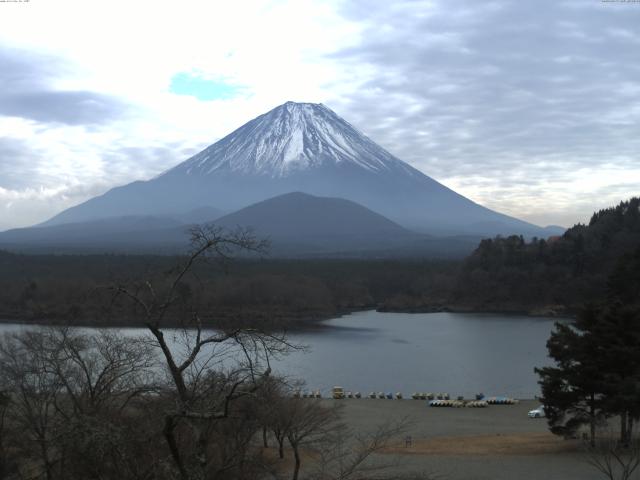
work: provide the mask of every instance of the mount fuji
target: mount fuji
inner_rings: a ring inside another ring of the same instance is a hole
[[[117,218],[153,217],[177,220],[187,224],[195,212],[216,211],[222,213],[230,213],[270,198],[296,191],[320,197],[339,198],[355,202],[412,231],[437,235],[477,235],[516,234],[544,236],[558,233],[485,208],[448,188],[389,153],[327,107],[321,104],[287,102],[252,120],[194,156],[152,179],[114,188],[108,192],[62,212],[39,226],[47,227]]]

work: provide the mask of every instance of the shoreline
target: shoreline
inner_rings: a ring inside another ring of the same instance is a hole
[[[339,310],[332,312],[311,314],[298,316],[292,315],[280,319],[282,325],[267,325],[266,331],[283,330],[289,332],[306,332],[334,328],[330,326],[321,324],[323,322],[359,312],[373,311],[383,313],[397,313],[418,314],[441,313],[482,314],[509,315],[562,319],[574,319],[576,314],[565,307],[561,310],[545,307],[537,307],[533,309],[501,308],[475,308],[458,305],[430,305],[394,308],[383,305],[370,306]],[[71,322],[55,319],[44,319],[12,318],[0,314],[0,324],[9,324],[43,326],[66,326],[86,328],[145,328],[145,324],[122,321],[89,321],[75,320]],[[166,322],[162,328],[176,329],[184,327],[180,323]],[[202,327],[212,329],[221,328],[215,323],[205,322]],[[220,318],[224,320],[228,317],[223,314]]]
[[[354,313],[375,310],[375,306],[366,308],[344,309],[329,313],[302,315],[298,317],[288,316],[279,318],[280,324],[276,321],[274,325],[264,325],[266,331],[283,330],[287,332],[297,332],[326,329],[332,327],[320,324],[324,321],[337,318]],[[21,317],[12,318],[7,315],[0,315],[0,325],[7,325],[7,324],[60,327],[64,326],[86,328],[146,328],[145,322],[113,321],[85,321],[81,320],[65,321],[61,319],[36,319]],[[164,321],[161,328],[176,329],[185,327],[178,322]],[[215,322],[203,322],[202,327],[206,329],[218,329],[222,326]],[[220,315],[221,324],[226,323],[230,316],[226,315]],[[187,329],[195,327],[186,325]]]
[[[570,319],[574,318],[577,312],[569,306],[556,304],[552,305],[538,305],[525,307],[508,305],[490,305],[486,306],[457,304],[453,303],[434,303],[429,304],[410,306],[405,307],[401,306],[388,306],[384,304],[380,305],[375,310],[379,312],[398,313],[453,313],[492,314],[517,315],[519,316]]]

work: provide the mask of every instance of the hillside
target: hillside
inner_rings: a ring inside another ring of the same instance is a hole
[[[481,237],[465,236],[440,238],[412,232],[363,206],[345,199],[321,197],[295,192],[268,199],[214,220],[217,211],[207,208],[196,210],[179,218],[206,219],[213,220],[208,222],[231,231],[237,228],[250,228],[258,238],[270,240],[269,257],[306,258],[312,257],[333,258],[364,258],[368,257],[399,258],[423,257],[440,258],[462,258],[472,251]],[[124,216],[11,230],[0,233],[0,248],[27,253],[81,253],[180,254],[189,248],[189,230],[195,225],[183,223],[175,218],[147,216]]]
[[[324,105],[288,102],[252,120],[197,154],[154,178],[114,188],[106,193],[64,211],[47,221],[44,225],[84,222],[100,218],[130,216],[179,217],[194,209],[213,208],[226,212],[231,212],[282,194],[297,192],[323,197],[341,198],[355,202],[411,230],[436,235],[493,235],[498,234],[549,235],[551,231],[488,209],[455,192],[394,156]]]
[[[630,254],[640,247],[640,198],[635,197],[616,206],[595,212],[588,225],[577,224],[560,237],[552,237],[547,240],[537,238],[527,243],[523,238],[515,236],[483,240],[473,254],[465,260],[456,287],[448,301],[453,305],[484,310],[525,310],[536,309],[544,313],[574,311],[586,302],[598,300],[604,296],[607,288],[607,279],[623,256]]]
[[[278,256],[283,255],[361,252],[373,250],[389,251],[394,248],[408,247],[414,242],[418,241],[422,236],[408,230],[380,215],[354,202],[337,198],[317,197],[299,192],[295,192],[276,197],[260,202],[218,219],[215,223],[230,230],[238,226],[252,228],[257,236],[268,238],[271,242],[271,255]]]

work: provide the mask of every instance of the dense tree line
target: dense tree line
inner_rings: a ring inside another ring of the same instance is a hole
[[[394,309],[422,308],[426,305],[443,304],[456,275],[458,262],[419,260],[297,260],[271,259],[267,256],[260,260],[236,259],[231,269],[211,268],[201,265],[194,266],[195,275],[184,282],[181,292],[202,305],[201,310],[208,312],[204,321],[208,324],[222,320],[262,319],[266,324],[289,325],[332,316],[353,310],[383,307]],[[110,296],[102,287],[118,282],[125,282],[138,278],[149,278],[160,282],[180,259],[176,257],[101,255],[40,256],[0,253],[0,318],[28,321],[41,320],[49,322],[72,323],[130,324],[136,319],[105,314],[105,306],[110,305]]]
[[[560,237],[526,240],[518,235],[484,240],[465,261],[409,259],[273,259],[266,252],[262,258],[246,258],[235,261],[232,271],[195,266],[196,276],[184,283],[181,293],[202,304],[202,310],[212,314],[202,320],[209,324],[215,320],[237,321],[262,319],[266,324],[292,326],[354,310],[373,308],[391,311],[429,311],[443,309],[466,311],[506,311],[564,315],[576,313],[587,299],[604,299],[607,279],[619,257],[640,244],[639,198],[633,198],[614,207],[594,213],[588,225],[577,224]],[[101,289],[104,285],[139,278],[161,279],[180,258],[167,256],[83,255],[22,255],[0,252],[0,319],[34,320],[65,323],[130,324],[134,319],[122,314],[115,317],[104,316],[104,307],[110,300]]]
[[[606,293],[607,277],[613,270],[620,256],[632,251],[640,245],[640,198],[633,198],[616,206],[594,213],[588,225],[579,224],[567,230],[563,236],[528,241],[518,236],[483,240],[473,254],[465,260],[450,300],[453,304],[472,305],[479,309],[514,310],[526,311],[546,306],[559,312],[576,312],[586,300],[604,299]]]

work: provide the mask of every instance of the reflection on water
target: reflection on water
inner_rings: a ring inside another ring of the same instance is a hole
[[[309,388],[322,390],[326,395],[333,385],[341,385],[346,389],[365,393],[371,391],[398,391],[409,394],[415,391],[438,392],[469,396],[479,392],[489,395],[506,395],[522,398],[530,398],[539,393],[534,367],[549,364],[545,345],[554,322],[550,319],[508,315],[436,313],[414,314],[381,313],[369,310],[322,322],[327,328],[290,336],[291,342],[308,345],[306,352],[296,352],[274,364],[274,371],[305,380]],[[33,327],[23,327],[16,325],[0,325],[0,332]],[[126,329],[127,334],[144,333],[142,329]]]

